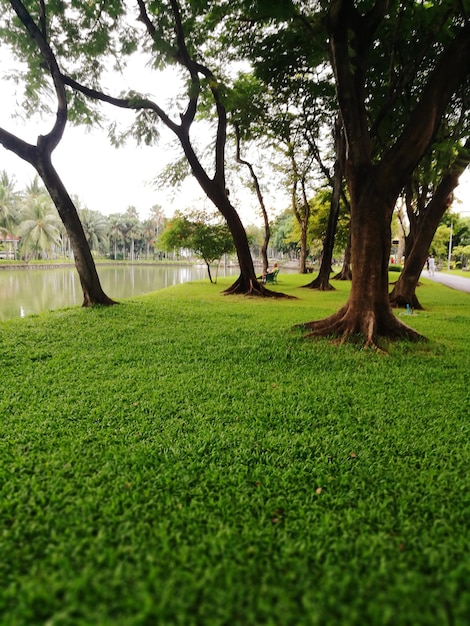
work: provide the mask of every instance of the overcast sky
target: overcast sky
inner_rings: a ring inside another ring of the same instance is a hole
[[[161,125],[161,138],[156,146],[138,146],[131,138],[125,146],[116,149],[110,143],[106,129],[74,127],[69,124],[59,145],[53,153],[53,162],[71,196],[76,193],[83,205],[106,214],[124,212],[130,204],[136,207],[142,219],[149,215],[149,208],[156,204],[161,205],[166,215],[171,216],[175,211],[190,208],[204,208],[212,212],[214,206],[204,195],[196,180],[189,176],[180,189],[169,188],[159,189],[154,182],[159,173],[173,160],[182,154],[172,132]],[[38,115],[25,121],[13,115],[21,109],[21,90],[11,81],[5,80],[5,74],[16,64],[3,48],[0,52],[0,126],[25,140],[35,144],[38,135],[48,133],[53,123],[53,119],[41,119]],[[152,76],[151,81],[139,62],[139,66],[131,66],[117,81],[114,77],[111,95],[118,95],[121,90],[131,88],[148,94],[159,104],[164,106],[178,89],[179,81],[172,70],[168,70],[158,77]],[[34,168],[0,145],[0,170],[4,169],[16,178],[18,189],[26,186],[35,176]],[[256,196],[245,190],[242,185],[231,187],[231,197],[245,224],[259,222]],[[106,110],[109,117],[116,118],[127,127],[133,119],[134,113],[108,106]],[[278,212],[286,208],[287,198],[268,197],[268,206],[273,208],[276,202],[281,204],[275,208]],[[152,85],[159,95],[151,93]]]
[[[151,147],[137,146],[131,139],[126,146],[117,149],[111,146],[105,129],[95,129],[88,131],[82,127],[73,127],[68,124],[63,139],[53,155],[54,164],[70,194],[76,194],[83,205],[106,214],[124,212],[130,204],[136,207],[142,220],[148,216],[150,207],[156,204],[161,205],[166,215],[171,216],[175,211],[190,208],[214,209],[194,179],[189,178],[179,190],[169,189],[158,189],[152,182],[163,168],[181,153],[176,149],[171,131],[163,130],[159,144]],[[4,50],[0,50],[0,126],[28,141],[35,143],[39,134],[47,133],[53,121],[34,118],[24,121],[11,117],[19,108],[18,102],[20,97],[13,82],[5,80],[4,75],[12,66],[12,62]],[[34,177],[36,170],[0,145],[0,168],[15,176],[19,189],[24,188]],[[246,224],[259,223],[256,196],[235,184],[231,189],[231,199]],[[288,194],[281,194],[274,184],[279,175],[273,175],[266,186],[268,207],[278,213],[289,205]],[[456,195],[463,203],[454,203],[454,210],[470,217],[470,173],[468,169],[461,179],[461,184]],[[127,76],[121,76],[122,83],[115,88],[114,95],[122,88],[129,87],[149,91],[149,79],[131,66]],[[168,70],[161,80],[151,82],[159,91],[159,95],[154,97],[158,103],[164,104],[177,88],[177,81]],[[127,116],[130,121],[134,113],[108,107],[110,115]]]

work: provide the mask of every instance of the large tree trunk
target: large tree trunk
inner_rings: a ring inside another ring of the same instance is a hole
[[[345,306],[328,318],[301,325],[311,330],[308,336],[335,336],[345,340],[350,336],[359,335],[365,338],[365,347],[377,346],[379,337],[417,339],[421,336],[395,317],[388,298],[388,268],[391,245],[390,220],[395,200],[375,183],[368,182],[374,179],[371,172],[364,172],[362,179],[358,173],[354,179],[351,207],[351,247],[353,263],[351,292]],[[354,189],[362,189],[360,196]],[[357,202],[353,199],[359,195]]]
[[[230,203],[226,194],[225,199],[219,194],[219,198],[216,205],[226,220],[228,226],[232,235],[236,250],[240,270],[240,274],[238,278],[224,293],[228,295],[233,294],[239,294],[269,296],[274,296],[278,297],[284,295],[266,289],[263,284],[258,281],[255,271],[248,240],[245,230],[237,212]]]
[[[54,203],[67,232],[73,252],[75,265],[78,273],[83,293],[83,306],[87,307],[95,304],[108,305],[116,303],[105,294],[101,286],[95,264],[81,223],[74,205],[51,161],[50,156],[39,147],[34,164]]]
[[[469,27],[462,28],[440,57],[434,69],[430,74],[415,107],[410,113],[402,133],[377,163],[373,164],[370,128],[366,107],[366,90],[367,54],[374,42],[375,31],[385,17],[387,1],[377,2],[369,13],[362,16],[351,2],[339,0],[332,4],[328,17],[332,58],[339,104],[347,139],[348,150],[346,175],[351,199],[352,285],[348,302],[338,312],[326,319],[306,324],[312,335],[334,335],[344,338],[358,333],[364,336],[366,346],[376,345],[379,337],[416,339],[420,337],[418,333],[405,325],[394,316],[388,296],[388,267],[391,244],[391,217],[397,198],[406,181],[430,147],[448,103],[456,89],[467,77],[470,58]]]

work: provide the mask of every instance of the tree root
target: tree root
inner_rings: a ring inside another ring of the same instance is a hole
[[[334,291],[337,289],[332,286],[328,279],[323,279],[318,276],[314,280],[307,284],[302,286],[302,288],[309,288],[314,290],[323,291]]]
[[[333,280],[347,281],[351,281],[352,279],[352,271],[349,269],[343,269],[333,277]]]
[[[416,310],[424,310],[418,299],[415,294],[411,297],[405,297],[401,295],[394,295],[392,291],[389,298],[390,303],[393,308],[407,308],[408,304],[411,309]]]
[[[281,292],[272,291],[268,289],[256,279],[250,279],[247,284],[240,275],[239,277],[232,285],[222,292],[225,295],[242,295],[260,297],[285,298],[286,299],[298,299],[294,296],[285,294]]]
[[[100,297],[95,297],[85,296],[82,303],[82,307],[86,308],[96,306],[111,306],[119,304],[119,303],[113,300],[104,294]]]
[[[376,351],[383,352],[379,345],[379,339],[386,339],[394,341],[403,340],[415,341],[424,340],[423,336],[396,318],[392,313],[378,314],[373,311],[363,311],[357,312],[351,307],[345,306],[334,314],[321,320],[300,324],[294,327],[310,331],[303,337],[310,338],[330,337],[335,343],[343,344],[351,340],[356,342],[360,339],[365,349],[370,348]]]

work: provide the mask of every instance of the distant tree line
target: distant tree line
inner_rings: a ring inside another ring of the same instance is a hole
[[[107,215],[81,206],[79,199],[74,198],[88,244],[94,256],[118,261],[155,260],[195,256],[211,263],[224,254],[234,254],[233,241],[221,222],[214,221],[214,216],[192,211],[167,218],[159,204],[151,207],[147,218],[142,221],[135,207],[129,206],[124,212]],[[23,190],[17,190],[14,177],[3,171],[0,175],[0,259],[20,259],[26,261],[34,259],[54,260],[72,258],[72,252],[66,230],[48,193],[37,177]],[[453,266],[467,268],[470,257],[470,218],[445,214],[436,232],[430,250],[443,266],[448,259],[449,243],[451,243]],[[267,251],[269,258],[299,263],[303,244],[301,228],[291,208],[287,208],[270,223],[271,237]],[[318,268],[329,215],[329,193],[321,190],[310,202],[311,208],[306,240],[307,263]],[[338,260],[343,258],[348,241],[348,217],[346,213],[338,222],[333,257]],[[264,226],[250,224],[246,229],[253,258],[259,261],[264,240]],[[393,225],[395,247],[392,251],[393,262],[400,263],[407,233],[397,212]]]

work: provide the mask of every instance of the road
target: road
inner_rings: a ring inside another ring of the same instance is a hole
[[[435,272],[434,276],[429,276],[428,270],[424,270],[421,277],[440,283],[457,290],[466,292],[470,294],[470,276],[469,278],[451,275],[440,272]]]

